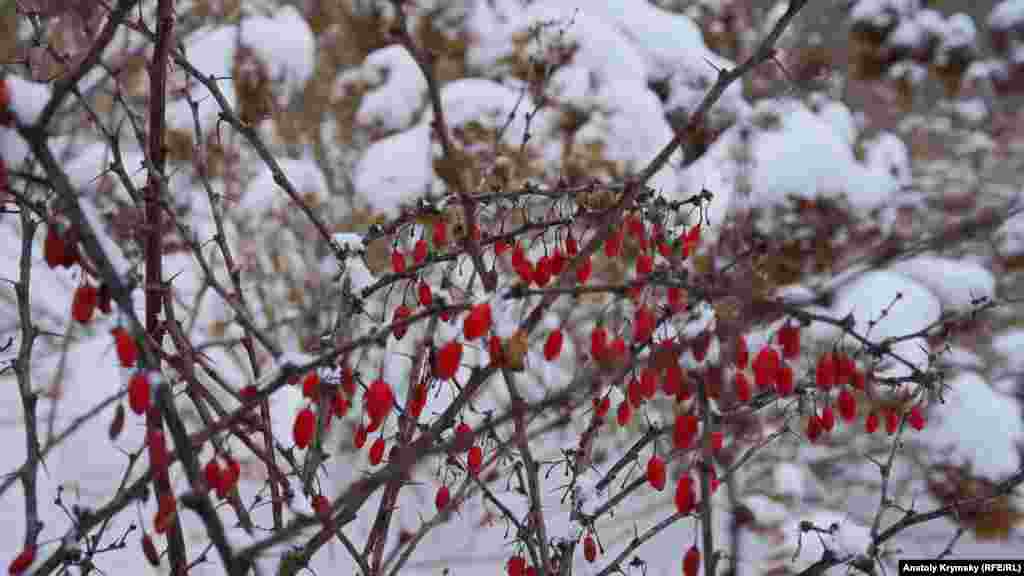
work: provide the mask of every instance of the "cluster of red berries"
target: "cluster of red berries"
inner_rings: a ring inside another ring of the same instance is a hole
[[[536,568],[532,566],[527,566],[525,558],[520,555],[515,555],[509,559],[506,565],[506,571],[508,576],[536,576]]]
[[[319,405],[322,383],[319,373],[315,370],[306,374],[301,381],[303,396],[311,402],[297,413],[293,426],[293,441],[298,449],[305,449],[311,444],[316,430],[316,415],[312,406]],[[334,418],[343,418],[347,413],[355,393],[355,384],[353,372],[346,362],[342,362],[340,385],[330,391],[328,406],[329,412],[325,425],[329,428]],[[370,416],[371,432],[380,427],[390,410],[393,395],[389,386],[380,379],[369,386],[364,397],[364,406]]]

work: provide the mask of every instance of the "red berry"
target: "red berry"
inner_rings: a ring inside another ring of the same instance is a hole
[[[302,387],[304,397],[314,401],[318,400],[319,398],[320,377],[316,371],[312,371],[304,377]]]
[[[495,255],[499,256],[508,250],[509,246],[508,242],[503,240],[499,240],[495,242],[494,247]]]
[[[403,254],[397,250],[393,250],[391,257],[391,262],[394,273],[399,274],[404,273],[406,269],[406,263],[405,258]]]
[[[44,243],[44,257],[49,268],[53,269],[62,264],[65,257],[65,243],[58,230],[55,225],[49,225]]]
[[[820,419],[816,414],[812,414],[808,421],[807,425],[806,434],[811,442],[814,443],[820,435],[822,431],[822,424]]]
[[[886,430],[889,435],[893,435],[897,431],[899,424],[899,415],[895,410],[891,409],[886,411]]]
[[[386,445],[383,437],[378,437],[372,445],[369,454],[369,461],[371,465],[375,466],[381,463],[385,451]]]
[[[627,399],[633,408],[638,408],[642,405],[644,397],[640,382],[637,378],[633,377],[627,385]]]
[[[914,405],[910,410],[907,416],[907,421],[915,430],[920,431],[924,428],[926,423],[919,405]]]
[[[418,300],[421,305],[425,307],[429,307],[433,304],[432,292],[428,284],[421,280],[418,286]]]
[[[715,431],[711,433],[711,438],[712,450],[716,452],[720,451],[723,446],[724,442],[724,433],[721,431]]]
[[[544,256],[539,259],[534,268],[532,277],[533,281],[537,286],[542,287],[547,284],[551,277],[551,262],[549,256]]]
[[[445,345],[435,353],[434,370],[434,376],[441,380],[449,380],[454,378],[459,368],[463,351],[463,346],[461,342],[457,340],[453,340]]]
[[[364,394],[364,407],[371,421],[371,427],[374,428],[382,424],[393,408],[394,396],[391,388],[386,382],[381,379],[377,379],[371,383]]]
[[[602,326],[598,326],[591,332],[591,354],[593,358],[599,360],[604,358],[608,349],[608,336],[607,332]]]
[[[230,492],[234,489],[240,479],[241,469],[239,463],[230,457],[226,457],[225,466],[221,469],[221,473],[219,483],[216,487],[218,497],[222,499],[226,498]]]
[[[852,376],[851,380],[851,384],[855,389],[863,391],[865,389],[866,381],[866,377],[864,372],[855,369]]]
[[[342,365],[341,386],[346,395],[351,398],[355,393],[355,384],[354,375],[351,368],[346,361]]]
[[[422,411],[426,404],[427,400],[427,387],[425,383],[419,382],[414,389],[412,398],[410,402],[410,410],[413,418],[417,419],[421,416]]]
[[[593,269],[591,257],[588,255],[579,262],[575,271],[578,284],[582,285],[586,284],[590,277]]]
[[[428,249],[426,241],[421,239],[416,242],[414,249],[413,257],[415,265],[421,265],[426,258],[428,253]]]
[[[666,395],[674,397],[679,395],[683,387],[684,374],[682,368],[678,363],[673,361],[666,366],[663,382],[663,390]]]
[[[356,428],[353,439],[354,446],[358,449],[362,448],[367,440],[368,436],[368,432],[365,426],[360,423]]]
[[[169,457],[165,438],[162,430],[155,428],[147,432],[146,442],[151,468],[161,475],[166,473],[166,468],[169,463]]]
[[[854,374],[857,370],[855,361],[847,354],[843,353],[836,354],[836,383],[840,385],[850,383]]]
[[[25,548],[13,559],[9,566],[9,574],[12,575],[22,574],[32,565],[35,559],[35,549],[34,545],[29,547]],[[0,86],[4,86],[4,82],[0,81]]]
[[[646,399],[653,399],[657,392],[658,372],[654,367],[648,366],[641,371],[640,382],[640,389],[642,396]]]
[[[614,360],[622,358],[625,355],[626,347],[624,339],[620,336],[617,336],[609,345],[607,353],[607,358],[610,360]]]
[[[597,547],[593,537],[591,535],[587,535],[584,540],[584,556],[587,561],[591,563],[595,561],[597,554]]]
[[[776,381],[776,391],[779,396],[786,396],[792,394],[795,388],[794,383],[794,373],[792,368],[786,363],[782,363],[777,374]]]
[[[622,230],[618,230],[612,232],[612,233],[605,243],[605,255],[609,258],[614,258],[618,256],[621,251],[622,241],[623,243],[624,234]]]
[[[122,367],[133,367],[137,361],[138,351],[134,340],[125,328],[118,326],[111,330],[111,333],[114,338],[116,351]]]
[[[746,339],[742,334],[737,337],[736,352],[736,365],[738,370],[746,369],[749,362],[749,350]]]
[[[501,366],[503,363],[503,358],[504,354],[501,340],[497,335],[493,334],[489,337],[488,346],[488,350],[491,363],[497,366]]]
[[[526,565],[525,559],[521,556],[512,556],[507,563],[507,576],[524,576]]]
[[[663,491],[666,481],[666,470],[664,460],[657,455],[653,455],[649,460],[647,464],[647,470],[646,475],[648,483],[656,490]]]
[[[699,420],[696,415],[690,414],[678,414],[675,420],[673,431],[673,443],[676,449],[685,449],[689,447],[699,432]]]
[[[450,501],[450,490],[446,485],[442,485],[438,490],[435,497],[435,504],[438,511],[443,511],[448,505]]]
[[[216,489],[221,486],[223,473],[215,457],[214,456],[206,465],[203,470],[204,478],[207,487],[211,489]]]
[[[6,79],[0,79],[0,111],[4,111],[8,109],[10,105],[11,101],[11,97],[9,88]]]
[[[656,319],[654,313],[646,306],[639,307],[634,315],[633,326],[633,342],[645,342],[653,335],[656,325]]]
[[[559,276],[564,270],[567,260],[561,249],[556,247],[553,252],[549,260],[549,269],[552,276],[555,277]]]
[[[644,276],[650,274],[653,270],[653,258],[646,254],[641,254],[637,257],[636,264],[636,274],[639,276]]]
[[[454,451],[459,452],[466,452],[473,444],[473,432],[470,426],[464,422],[460,422],[456,427],[454,433],[455,434],[453,446]]]
[[[867,433],[871,434],[877,430],[879,423],[879,419],[877,413],[871,412],[868,416],[865,422],[865,429]]]
[[[563,343],[563,335],[561,329],[556,329],[550,333],[545,343],[544,350],[544,356],[549,362],[557,359],[560,355]]]
[[[752,396],[749,381],[744,372],[736,372],[734,380],[734,389],[738,402],[745,403],[750,401]]]
[[[474,306],[467,315],[464,322],[464,336],[468,341],[472,341],[482,336],[491,328],[492,316],[490,305],[487,303],[482,303]]]
[[[571,257],[576,256],[579,250],[578,243],[574,236],[568,234],[565,243],[566,247],[566,253]]]
[[[831,405],[827,405],[822,412],[821,419],[821,423],[824,430],[828,432],[832,431],[835,425],[835,417],[834,412]]]
[[[617,423],[621,426],[625,426],[629,424],[632,418],[632,408],[628,400],[620,403],[617,410]]]
[[[753,362],[753,367],[755,378],[755,383],[759,389],[768,389],[775,385],[781,363],[780,357],[777,351],[773,348],[769,346],[765,346],[758,353]]]
[[[338,418],[343,418],[349,409],[349,403],[346,397],[338,391],[334,395],[333,409],[334,409],[333,415]]]
[[[478,475],[481,468],[483,455],[481,447],[477,445],[473,445],[470,449],[467,455],[467,467],[471,475],[476,476]]]
[[[819,359],[816,366],[816,384],[820,390],[830,390],[836,383],[836,360],[834,354],[830,353],[825,353]]]
[[[594,400],[595,406],[595,413],[598,418],[603,418],[607,413],[610,408],[610,399],[607,395],[599,400],[595,398]]]
[[[856,419],[857,405],[856,400],[853,394],[849,390],[844,388],[838,395],[837,402],[841,418],[849,423]]]
[[[144,532],[141,538],[141,546],[145,556],[150,565],[155,567],[159,566],[160,562],[159,554],[151,538],[148,533]]]
[[[80,323],[85,324],[89,322],[92,318],[98,301],[98,289],[87,282],[80,285],[76,290],[73,297],[72,308],[72,317]]]
[[[308,447],[312,440],[315,432],[316,422],[316,418],[314,413],[308,406],[299,412],[296,417],[293,428],[293,439],[296,446],[300,449],[304,449]]]
[[[411,311],[405,304],[401,304],[395,308],[392,323],[396,324],[401,321],[405,320],[411,316]],[[392,333],[397,340],[401,340],[407,332],[408,325],[404,325],[400,326],[394,326]]]
[[[686,258],[695,251],[700,241],[701,227],[698,225],[690,229],[685,235],[682,240],[683,246],[683,258]]]
[[[144,372],[138,371],[129,380],[128,386],[129,406],[136,414],[141,415],[145,414],[149,409],[151,402],[151,387],[149,379]]]
[[[673,286],[667,289],[667,299],[669,307],[672,312],[679,312],[685,307],[686,301],[686,293],[682,288]]]
[[[688,474],[685,474],[678,479],[674,501],[678,512],[684,515],[689,514],[693,507],[694,502],[693,485],[692,480]]]
[[[779,329],[777,337],[778,342],[782,349],[782,357],[790,360],[798,358],[800,350],[800,329],[798,325],[788,322]]]
[[[447,242],[447,223],[443,220],[439,220],[434,224],[433,231],[433,243],[435,247],[439,247],[444,246]]]
[[[327,497],[322,494],[318,494],[313,496],[311,504],[315,514],[321,521],[325,521],[330,518],[331,510],[331,506]]]
[[[683,564],[683,572],[685,576],[697,576],[699,570],[701,557],[699,549],[695,546],[692,546],[687,552],[684,557]]]

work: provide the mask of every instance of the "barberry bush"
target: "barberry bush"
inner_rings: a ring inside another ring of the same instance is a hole
[[[483,568],[512,575],[678,573],[683,575],[884,572],[902,558],[1010,555],[1020,544],[1022,462],[1020,273],[1024,257],[1015,97],[1021,88],[1024,2],[1002,0],[983,23],[907,1],[855,0],[828,7],[848,36],[823,39],[803,15],[814,1],[743,2],[348,0],[339,2],[81,1],[0,2],[0,18],[15,35],[0,45],[0,185],[5,285],[3,382],[9,411],[0,495],[11,532],[0,543],[9,573],[384,574],[452,573]]]

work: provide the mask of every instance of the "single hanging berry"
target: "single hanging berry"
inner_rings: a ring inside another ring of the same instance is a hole
[[[854,374],[857,370],[855,361],[847,353],[838,353],[836,356],[836,384],[841,385],[851,383]]]
[[[656,325],[656,319],[654,313],[646,306],[641,306],[635,313],[633,323],[633,342],[644,342],[651,338],[654,332]]]
[[[831,353],[825,353],[819,359],[816,366],[816,384],[819,389],[824,390],[830,390],[836,383],[836,362],[835,355]]]
[[[558,358],[561,352],[563,343],[563,332],[559,329],[554,329],[549,335],[545,343],[544,350],[545,359],[550,362]]]
[[[879,423],[879,418],[876,412],[871,412],[866,419],[865,424],[865,431],[869,434],[873,433],[877,430]]]
[[[587,535],[584,540],[584,557],[589,563],[593,563],[596,559],[597,553],[597,547],[594,539],[592,535]]]
[[[895,434],[898,429],[899,425],[899,415],[895,409],[890,409],[886,411],[886,430],[889,435]]]
[[[683,310],[686,304],[686,292],[680,287],[673,286],[667,289],[666,296],[669,308],[673,312],[679,312]]]
[[[151,537],[148,533],[144,531],[141,538],[141,545],[144,555],[151,566],[156,567],[160,566],[160,557]]]
[[[415,264],[418,265],[422,264],[426,259],[428,252],[427,242],[423,239],[419,239],[414,246],[413,259]]]
[[[713,452],[717,452],[722,449],[724,442],[724,433],[721,431],[712,431],[711,434],[711,443]]]
[[[551,268],[551,259],[547,256],[543,256],[538,261],[533,269],[532,280],[539,287],[543,287],[548,283],[552,275]]]
[[[571,257],[576,256],[579,250],[578,242],[571,233],[567,235],[565,243],[566,251],[567,255]]]
[[[653,399],[657,392],[658,386],[658,372],[653,366],[647,366],[641,371],[640,384],[640,390],[643,398],[648,400]]]
[[[588,281],[592,273],[592,269],[593,269],[591,257],[588,255],[579,262],[575,271],[578,284],[585,285]]]
[[[673,429],[673,443],[675,448],[680,449],[685,449],[690,447],[699,432],[699,420],[697,416],[693,414],[680,414],[676,417]]]
[[[821,422],[823,429],[827,432],[831,432],[835,425],[835,417],[834,412],[831,405],[826,405],[822,412],[821,418]]]
[[[399,274],[404,273],[406,269],[406,263],[404,255],[396,249],[392,252],[391,259],[392,268],[394,273]]]
[[[426,282],[421,280],[417,288],[418,294],[418,300],[421,305],[425,307],[430,307],[433,302],[432,292],[429,286]]]
[[[309,446],[314,436],[316,424],[316,418],[314,412],[308,407],[301,409],[296,417],[293,428],[293,439],[296,446],[300,449],[304,449]]]
[[[851,422],[856,419],[857,405],[855,397],[848,389],[844,388],[840,392],[837,399],[840,415],[845,422]]]
[[[507,563],[506,570],[508,576],[525,576],[526,562],[522,556],[517,555],[510,558]]]
[[[390,413],[393,407],[394,397],[392,389],[386,382],[381,379],[377,379],[371,383],[364,394],[364,407],[371,421],[370,428],[374,428],[379,427]]]
[[[755,383],[759,389],[771,389],[776,383],[781,361],[779,354],[775,349],[769,346],[765,346],[758,353],[753,362],[753,367],[755,378]]]
[[[144,415],[148,410],[151,403],[151,385],[148,377],[143,371],[138,371],[130,377],[128,385],[129,407],[138,415]]]
[[[600,360],[604,359],[608,349],[608,336],[607,332],[602,326],[598,326],[591,332],[591,355],[596,360]]]
[[[435,497],[435,504],[438,511],[443,511],[448,505],[450,501],[450,490],[446,485],[442,485],[438,490]]]
[[[609,258],[614,258],[618,256],[621,251],[624,231],[620,230],[615,231],[614,230],[605,243],[605,255]]]
[[[664,460],[656,455],[652,455],[647,464],[646,478],[651,487],[659,491],[663,491],[666,483],[666,469]]]
[[[787,363],[783,363],[779,368],[776,379],[776,391],[779,396],[786,396],[791,394],[795,391],[794,378],[794,374],[793,370]]]
[[[392,323],[396,324],[410,317],[412,313],[410,308],[403,304],[401,304],[395,308]],[[400,326],[395,326],[392,331],[393,334],[396,340],[402,340],[408,329],[408,325],[404,325]]]
[[[24,548],[11,562],[9,565],[9,575],[16,575],[24,573],[34,562],[36,550],[34,546]],[[0,85],[2,85],[2,81],[0,81]]]
[[[383,437],[378,437],[373,444],[369,452],[369,461],[371,465],[375,466],[381,463],[385,451],[386,445]]]
[[[72,304],[72,316],[78,323],[87,324],[92,318],[98,302],[98,289],[87,282],[85,282],[78,287],[74,294]]]
[[[353,438],[353,443],[356,449],[361,449],[365,444],[368,438],[368,432],[366,427],[361,423],[356,427]]]
[[[447,242],[447,223],[443,220],[439,220],[434,223],[433,232],[433,243],[436,248],[443,247]]]
[[[701,557],[699,549],[695,546],[692,546],[687,552],[684,557],[683,566],[683,572],[685,576],[697,576],[699,570]]]
[[[641,254],[637,257],[636,264],[636,269],[635,269],[637,276],[645,276],[650,274],[653,270],[653,258],[649,255],[645,254]]]
[[[224,472],[220,468],[215,456],[204,467],[203,472],[204,478],[207,488],[216,490],[221,486]]]
[[[822,424],[820,419],[817,414],[812,414],[807,423],[806,434],[811,443],[814,443],[820,435],[822,431]]]
[[[662,388],[666,396],[675,397],[681,393],[685,376],[681,366],[677,362],[673,361],[666,366]]]
[[[57,226],[53,225],[49,225],[44,243],[44,257],[49,268],[53,269],[61,265],[65,257],[65,243],[58,230]]]
[[[309,373],[304,377],[302,385],[303,397],[315,401],[319,400],[320,379],[319,374],[314,370]]]
[[[632,408],[628,400],[624,400],[619,405],[617,411],[617,421],[618,425],[623,427],[628,425],[632,418]]]
[[[478,475],[482,465],[483,454],[480,446],[474,444],[470,449],[467,455],[467,468],[470,474],[474,477]]]
[[[692,480],[688,474],[685,474],[678,479],[674,501],[679,514],[685,515],[691,513],[694,503],[694,490]]]
[[[925,421],[920,405],[914,405],[910,410],[907,416],[907,423],[916,430],[921,431],[925,426]]]
[[[457,340],[453,340],[445,345],[436,352],[434,360],[434,376],[441,380],[449,380],[454,378],[459,368],[463,351],[463,346],[461,342]]]
[[[778,342],[782,349],[782,355],[784,359],[791,360],[798,358],[800,350],[800,329],[798,325],[788,322],[779,329],[777,337]]]
[[[134,340],[125,328],[118,326],[111,330],[111,334],[115,341],[115,348],[122,367],[133,367],[137,361],[138,351]]]
[[[464,321],[464,335],[467,341],[472,341],[482,336],[491,328],[492,318],[491,308],[489,304],[485,302],[476,305],[471,308]]]

